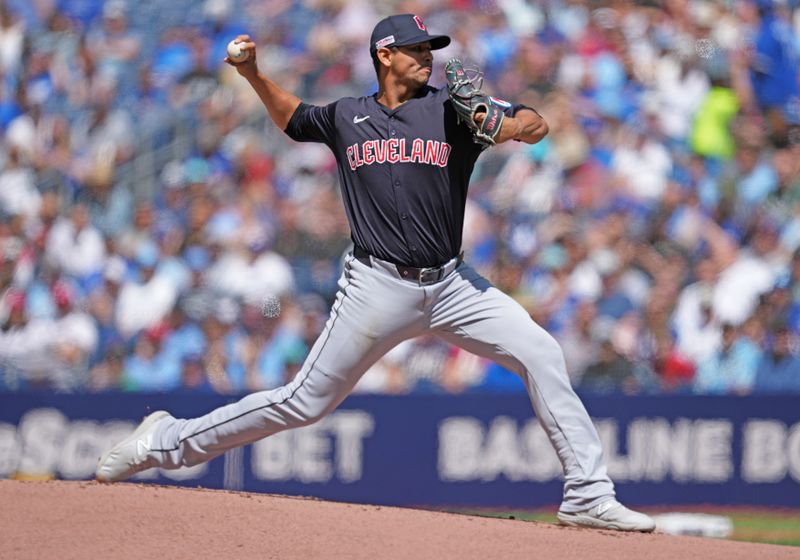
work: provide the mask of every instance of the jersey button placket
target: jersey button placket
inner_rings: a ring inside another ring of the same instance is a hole
[[[401,189],[402,181],[400,175],[402,167],[399,166],[392,169],[392,183],[395,190],[398,214],[401,220],[401,227],[404,236],[407,242],[413,239],[413,236],[408,219],[408,210],[403,192]],[[389,115],[389,133],[390,137],[398,137],[398,132],[396,126],[399,120],[393,115]],[[412,241],[408,246],[412,254],[417,254],[418,248]],[[408,271],[404,271],[404,275],[408,275]]]

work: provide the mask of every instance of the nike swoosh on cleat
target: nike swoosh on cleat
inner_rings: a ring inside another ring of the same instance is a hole
[[[607,501],[597,506],[597,515],[601,515],[612,508],[612,507],[616,505],[616,504],[612,499],[611,501]]]
[[[356,124],[364,121],[370,118],[370,115],[362,117],[354,116],[353,121],[354,124]]]

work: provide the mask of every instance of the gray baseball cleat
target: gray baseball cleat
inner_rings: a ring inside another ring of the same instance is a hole
[[[619,530],[620,531],[653,532],[655,528],[655,523],[653,519],[646,515],[629,509],[612,499],[584,511],[576,512],[558,512],[557,516],[561,524],[572,526]]]
[[[156,460],[148,456],[152,446],[152,439],[155,426],[159,421],[172,416],[164,410],[154,412],[145,417],[132,434],[104,454],[98,462],[96,473],[96,480],[100,482],[117,482],[125,480],[141,471],[158,466]]]

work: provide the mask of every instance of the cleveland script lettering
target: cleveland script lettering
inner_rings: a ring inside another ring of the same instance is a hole
[[[426,141],[420,138],[413,139],[410,143],[411,147],[410,155],[407,150],[407,138],[391,138],[389,139],[369,140],[348,146],[346,153],[349,164],[352,171],[364,165],[391,163],[416,163],[432,165],[446,168],[452,148],[448,143],[431,140]]]

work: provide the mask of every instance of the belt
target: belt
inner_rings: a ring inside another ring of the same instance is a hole
[[[395,268],[402,279],[416,282],[420,285],[429,285],[439,282],[457,268],[463,261],[463,250],[457,257],[442,265],[435,267],[422,267],[422,268],[399,265],[377,258],[358,246],[354,246],[353,256],[362,263],[372,267],[372,259],[380,260],[390,265]]]

